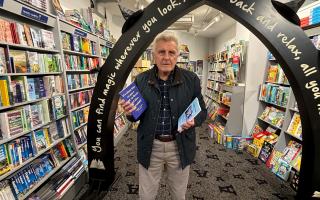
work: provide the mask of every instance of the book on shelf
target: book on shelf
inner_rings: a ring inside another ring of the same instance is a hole
[[[283,160],[284,160],[289,163],[291,163],[299,154],[302,150],[302,145],[299,143],[293,140],[291,140],[285,148],[283,152],[283,157],[282,155]]]
[[[260,151],[259,158],[261,161],[265,163],[268,159],[273,150],[274,146],[274,145],[266,141],[264,141],[263,145]]]
[[[259,118],[277,127],[281,127],[283,123],[284,119],[284,112],[280,110],[273,107],[270,107],[268,105],[260,116]]]
[[[1,100],[1,104],[3,107],[10,106],[13,102],[11,101],[13,101],[12,97],[10,90],[10,85],[8,77],[0,77],[0,86]]]
[[[27,131],[31,129],[30,110],[27,106],[23,107],[20,107],[6,112],[0,113],[0,117],[1,121],[0,123],[1,127],[2,138],[9,138],[17,134]]]
[[[30,28],[30,26],[26,24],[23,24],[24,31],[27,43],[27,45],[33,47],[31,46],[35,46],[33,44]]]
[[[21,23],[15,22],[17,28],[16,32],[17,30],[19,41],[19,43],[23,45],[27,46],[28,44],[26,36],[23,25]]]
[[[32,40],[33,46],[36,47],[42,47],[42,42],[40,36],[40,34],[38,30],[31,27],[30,28],[30,32]]]
[[[27,51],[27,62],[28,60],[27,68],[27,72],[32,73],[36,73],[40,72],[39,57],[37,52],[31,52]]]
[[[1,193],[6,199],[7,200],[15,199],[15,196],[14,196],[8,180],[4,180],[0,182],[0,191]]]
[[[1,144],[0,147],[0,176],[11,170],[9,157],[7,149],[7,144]]]
[[[27,59],[26,52],[21,50],[9,50],[10,59],[11,65],[13,68],[15,73],[26,73],[28,72],[27,67]]]
[[[272,169],[277,167],[276,164],[278,161],[278,159],[284,154],[280,151],[278,151],[274,149],[270,155],[266,163],[266,165],[267,167]]]
[[[289,164],[284,160],[280,158],[278,160],[278,166],[276,168],[278,169],[274,171],[274,172],[277,176],[286,181],[288,180],[290,174],[291,168],[292,168],[290,164]]]
[[[302,127],[300,115],[299,113],[294,113],[293,117],[292,117],[291,121],[287,130],[288,133],[301,139],[302,137]]]
[[[54,49],[55,47],[55,45],[53,33],[52,31],[44,30],[45,29],[40,29],[40,33],[42,42],[43,44],[43,48],[50,49]]]
[[[64,116],[66,112],[66,104],[65,97],[61,95],[62,96],[55,96],[51,98],[51,106],[53,114],[53,118],[56,119],[58,119]]]
[[[51,144],[47,144],[47,142],[44,129],[41,129],[36,131],[35,130],[34,135],[36,147],[38,152],[43,150],[47,148]]]
[[[5,48],[1,47],[0,48],[0,74],[4,74],[7,73],[7,64],[6,55]]]

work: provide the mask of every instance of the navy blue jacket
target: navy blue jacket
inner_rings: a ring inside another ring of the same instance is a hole
[[[156,66],[140,74],[136,77],[135,82],[148,105],[148,107],[144,113],[139,117],[140,123],[137,132],[137,157],[140,164],[147,168],[149,167],[156,126],[161,102],[160,91],[156,76]],[[199,127],[206,118],[207,112],[201,93],[200,81],[197,75],[194,73],[176,66],[175,69],[173,83],[169,90],[170,105],[173,128],[173,130],[177,130],[178,119],[179,117],[197,96],[202,110],[195,118],[195,125]],[[184,168],[192,163],[195,157],[196,149],[196,143],[195,126],[181,133],[176,133],[176,140],[180,157],[182,168]],[[129,117],[130,122],[134,120]]]

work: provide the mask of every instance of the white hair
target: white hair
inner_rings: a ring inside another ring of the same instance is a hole
[[[165,31],[157,35],[153,42],[152,47],[152,52],[155,53],[155,49],[156,45],[159,41],[167,41],[165,42],[171,41],[175,42],[177,46],[177,52],[179,52],[179,44],[178,39],[175,33],[171,31]]]

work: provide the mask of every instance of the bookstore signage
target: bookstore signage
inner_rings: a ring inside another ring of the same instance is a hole
[[[77,36],[85,37],[83,38],[87,37],[87,33],[84,32],[77,29],[75,29],[74,34],[79,35]]]
[[[48,21],[48,17],[44,15],[34,11],[25,7],[22,7],[21,14],[22,15],[26,17],[30,18],[43,23],[47,23]]]
[[[92,98],[88,122],[88,143],[89,169],[90,180],[109,187],[115,178],[114,161],[113,130],[119,92],[123,87],[129,74],[140,56],[153,40],[156,35],[164,30],[175,21],[197,7],[206,4],[218,9],[239,21],[264,43],[283,67],[293,89],[302,116],[303,134],[303,151],[298,194],[298,198],[310,198],[315,191],[320,191],[320,145],[313,145],[320,143],[320,93],[320,74],[317,68],[320,64],[318,52],[300,27],[289,21],[282,9],[284,6],[271,1],[259,1],[249,0],[245,1],[231,0],[167,0],[163,1],[154,1],[145,9],[143,14],[121,37],[115,45],[99,74]],[[93,161],[100,163],[100,168],[90,166]],[[99,151],[95,150],[98,145]]]

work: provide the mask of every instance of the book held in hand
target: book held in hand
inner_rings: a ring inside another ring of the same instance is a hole
[[[147,108],[147,104],[143,97],[142,96],[138,88],[134,82],[132,82],[132,83],[121,91],[119,92],[120,96],[120,98],[126,101],[131,101],[129,102],[133,103],[136,108],[132,113],[132,115],[136,121],[140,116],[146,109]]]
[[[197,116],[196,115],[200,113],[201,109],[198,98],[196,97],[188,107],[182,114],[179,118],[178,121],[178,130],[179,132],[182,131],[182,125],[193,118]]]

